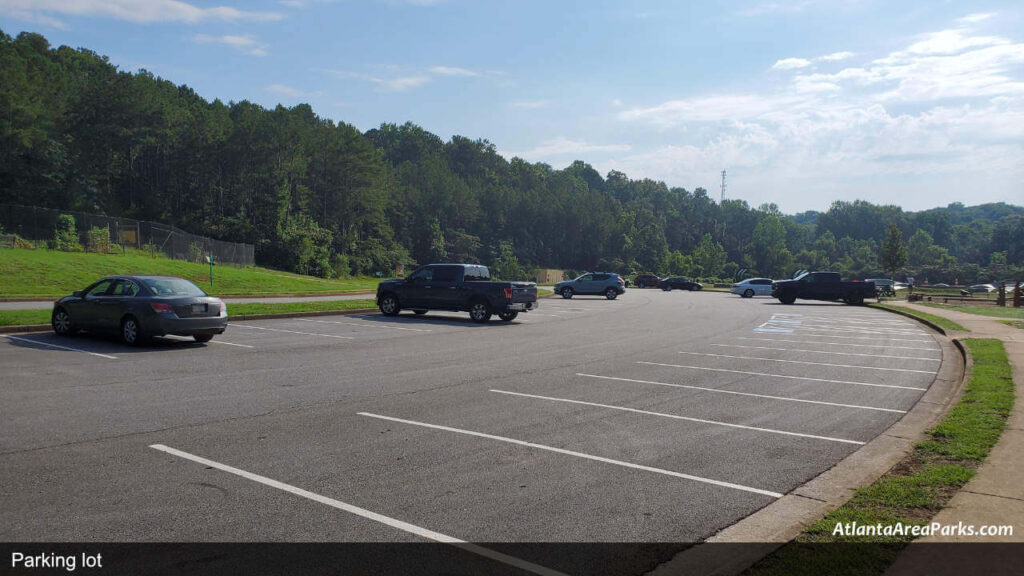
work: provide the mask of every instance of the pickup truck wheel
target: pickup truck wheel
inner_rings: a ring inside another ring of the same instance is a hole
[[[752,289],[748,289],[743,292],[742,297],[747,298],[751,298],[754,296],[754,292]]]
[[[563,288],[561,292],[561,296],[565,299],[570,299],[574,296],[574,292],[571,288],[567,287]]]
[[[665,285],[662,287],[663,291],[671,291],[672,289],[673,288],[669,285]]]
[[[785,293],[779,297],[780,302],[788,305],[794,303],[796,299],[795,295],[791,293]]]
[[[400,307],[399,302],[396,296],[392,294],[386,294],[380,299],[379,308],[382,314],[386,316],[397,316],[400,311]]]
[[[417,309],[412,311],[417,315],[422,315],[426,313],[427,313],[428,310],[422,309]]]
[[[514,320],[518,315],[519,311],[506,311],[498,314],[499,318],[503,321],[508,322]]]
[[[645,288],[645,283],[642,281],[638,281],[636,287],[641,289],[644,288]]]
[[[859,293],[850,293],[845,300],[847,304],[852,305],[859,305],[863,304],[863,296]]]
[[[470,308],[469,313],[471,318],[474,322],[483,323],[489,321],[492,315],[490,307],[486,301],[480,300],[476,300],[470,304]]]
[[[618,294],[614,288],[608,288],[605,292],[605,297],[609,300],[615,300]]]

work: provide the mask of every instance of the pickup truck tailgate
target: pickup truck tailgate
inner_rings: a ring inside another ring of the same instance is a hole
[[[513,294],[512,303],[522,303],[535,302],[537,299],[537,288],[535,283],[529,282],[513,282],[512,284]]]

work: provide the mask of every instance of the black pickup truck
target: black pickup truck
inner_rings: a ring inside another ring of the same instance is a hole
[[[835,272],[809,272],[791,280],[782,280],[773,282],[771,296],[779,299],[784,304],[791,304],[797,299],[836,301],[840,300],[852,305],[862,304],[865,298],[871,298],[876,296],[876,289],[873,282],[862,282],[858,281],[846,282],[841,281],[840,274]]]
[[[478,322],[487,322],[495,312],[504,321],[510,321],[517,317],[518,313],[538,309],[536,284],[532,282],[507,282],[491,281],[488,269],[484,266],[468,264],[429,264],[415,269],[407,278],[381,281],[377,289],[376,302],[382,314],[389,316],[397,316],[402,309],[410,309],[418,315],[431,310],[468,311],[472,320]]]

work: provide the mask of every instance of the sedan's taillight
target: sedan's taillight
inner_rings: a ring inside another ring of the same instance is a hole
[[[172,306],[168,304],[164,303],[151,303],[151,306],[154,311],[158,313],[169,313],[173,311]]]
[[[506,300],[513,300],[514,288],[509,287],[511,288],[504,288],[504,295]]]

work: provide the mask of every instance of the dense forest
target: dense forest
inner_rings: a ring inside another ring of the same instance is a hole
[[[772,203],[753,208],[741,200],[714,201],[704,189],[687,190],[613,171],[603,176],[581,160],[559,171],[545,164],[501,157],[489,141],[456,136],[447,142],[413,124],[384,124],[365,133],[350,125],[321,118],[307,105],[267,109],[250,102],[207,101],[192,90],[145,72],[122,73],[104,57],[85,49],[52,48],[43,36],[25,32],[14,38],[0,31],[0,202],[93,212],[165,222],[197,234],[255,245],[257,263],[309,274],[332,276],[390,271],[395,265],[447,260],[486,263],[504,277],[525,277],[532,268],[594,269],[729,278],[741,267],[764,276],[787,277],[796,269],[832,269],[859,278],[884,275],[882,248],[890,223],[897,226],[908,258],[896,273],[951,284],[1024,276],[1024,208],[1000,203],[969,207],[959,203],[918,213],[859,201],[835,202],[827,211],[785,215]]]

